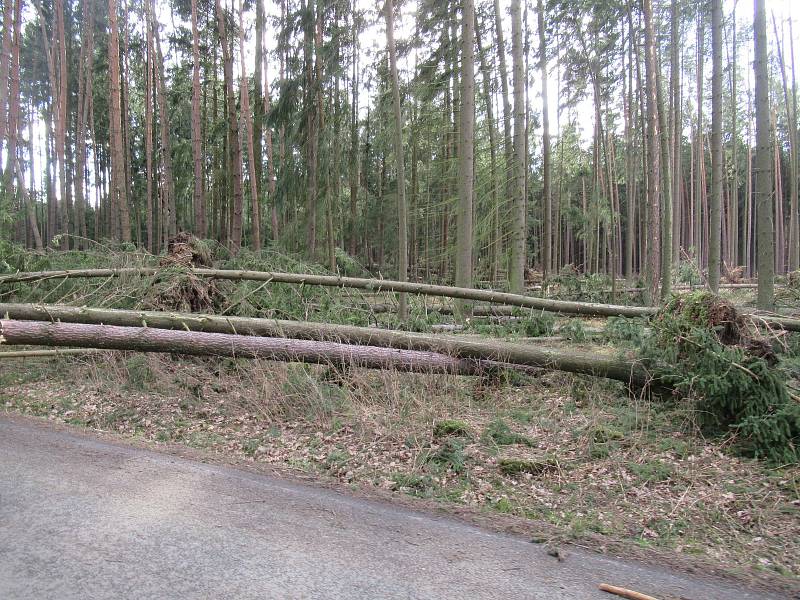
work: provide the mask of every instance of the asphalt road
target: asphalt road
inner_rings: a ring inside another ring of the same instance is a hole
[[[467,524],[241,470],[197,462],[101,440],[0,413],[0,599],[156,599],[321,598],[572,599],[615,598],[596,589],[601,582],[632,588],[662,598],[689,598],[693,600],[767,598],[763,593],[749,593],[735,584],[690,577],[670,571],[571,550],[563,563],[548,555],[543,547],[520,538],[487,532]]]

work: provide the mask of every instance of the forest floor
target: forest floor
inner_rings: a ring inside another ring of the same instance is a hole
[[[468,513],[494,527],[512,527],[553,548],[574,545],[767,582],[772,588],[797,589],[800,573],[800,466],[778,467],[733,455],[727,441],[702,439],[690,410],[675,399],[632,397],[620,384],[554,372],[493,385],[465,377],[413,375],[359,370],[339,374],[324,367],[252,361],[109,353],[84,357],[29,360],[6,359],[0,372],[0,408],[94,430],[104,431],[156,445],[183,445],[231,460],[310,477],[360,493],[386,494],[413,505]]]

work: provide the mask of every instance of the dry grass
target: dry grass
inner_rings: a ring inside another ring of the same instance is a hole
[[[517,515],[549,523],[556,538],[596,546],[626,544],[664,549],[685,555],[697,555],[727,568],[800,577],[800,467],[775,468],[731,455],[727,442],[700,438],[690,410],[672,401],[629,398],[617,384],[553,373],[498,387],[477,384],[474,378],[423,376],[359,370],[343,372],[323,367],[234,360],[174,358],[168,356],[112,354],[78,360],[61,358],[31,368],[10,366],[0,378],[0,403],[13,410],[159,442],[176,442],[250,460],[298,470],[360,486],[373,486],[452,504]]]

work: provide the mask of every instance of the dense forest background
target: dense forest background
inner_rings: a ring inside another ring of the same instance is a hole
[[[546,278],[563,270],[643,280],[650,302],[668,293],[674,277],[687,269],[716,289],[721,274],[733,278],[760,275],[759,304],[770,305],[772,277],[800,267],[798,232],[798,130],[794,27],[783,3],[662,0],[435,1],[368,3],[352,0],[235,0],[5,0],[2,7],[0,243],[79,250],[106,239],[158,253],[179,230],[218,241],[232,253],[277,248],[345,272],[353,262],[385,276],[521,290],[533,270]]]

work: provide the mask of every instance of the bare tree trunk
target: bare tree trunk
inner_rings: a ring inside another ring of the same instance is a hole
[[[233,254],[237,254],[241,247],[242,236],[243,186],[241,149],[239,142],[239,130],[233,84],[233,61],[228,44],[225,21],[226,16],[221,5],[220,0],[216,0],[217,29],[223,56],[227,109],[228,131],[230,150],[233,190],[233,210],[231,226],[230,247]]]
[[[512,45],[514,92],[514,147],[513,174],[514,186],[512,218],[511,253],[509,283],[512,292],[522,292],[525,284],[524,275],[526,264],[526,233],[527,229],[525,181],[526,161],[524,88],[526,84],[524,69],[522,41],[522,25],[520,0],[512,0],[511,5],[512,31]]]
[[[711,4],[712,20],[712,128],[711,147],[712,169],[712,186],[709,216],[709,248],[708,281],[710,289],[714,293],[718,292],[721,268],[721,209],[723,189],[722,114],[722,39],[723,35],[722,26],[722,0],[712,0]]]
[[[680,48],[682,40],[679,15],[680,9],[678,0],[672,0],[671,7],[671,66],[670,78],[672,121],[672,215],[672,264],[678,264],[680,260],[682,212],[682,135],[683,128],[682,113]]]
[[[57,83],[53,87],[58,90],[57,106],[55,123],[56,135],[56,152],[60,190],[61,210],[61,232],[64,234],[61,241],[61,250],[69,250],[70,191],[67,182],[67,172],[65,152],[67,119],[67,66],[63,0],[54,0],[56,45],[58,70]]]
[[[394,37],[394,9],[392,0],[386,0],[384,8],[386,23],[386,32],[389,57],[395,130],[394,135],[394,143],[397,177],[398,244],[398,281],[408,281],[408,210],[406,202],[403,133],[403,120],[401,110],[397,63],[397,55]],[[407,297],[405,293],[400,293],[398,301],[398,315],[401,320],[407,320],[408,314]]]
[[[261,242],[260,205],[258,193],[258,181],[256,171],[256,156],[254,151],[252,123],[249,104],[249,85],[246,71],[244,45],[244,32],[242,0],[239,0],[239,40],[241,75],[240,89],[241,105],[241,115],[244,126],[243,139],[247,149],[249,166],[250,191],[251,195],[252,239],[253,249],[258,253],[261,249]],[[261,160],[260,154],[257,160]]]
[[[455,285],[461,287],[473,287],[473,215],[475,95],[474,68],[475,9],[473,0],[462,0],[460,111],[458,162],[458,193],[459,197],[457,217],[456,266]],[[456,307],[460,319],[470,317],[470,305],[466,302],[457,302]]]
[[[7,122],[8,82],[12,48],[13,33],[14,29],[13,22],[13,16],[15,8],[15,2],[12,0],[5,0],[3,7],[3,25],[2,46],[0,52],[0,142],[6,139],[8,133]]]
[[[773,206],[772,152],[770,134],[768,65],[767,58],[766,18],[764,0],[754,0],[754,51],[756,130],[756,149],[755,168],[757,259],[758,283],[757,304],[760,309],[770,309],[774,302],[774,235]]]
[[[544,230],[543,249],[543,276],[546,282],[548,275],[553,268],[552,261],[552,207],[550,170],[551,166],[551,155],[549,125],[549,110],[547,81],[548,77],[547,66],[547,52],[544,11],[542,0],[538,0],[538,21],[539,37],[540,69],[542,85],[542,116],[543,138],[542,158],[543,188],[542,194],[544,209],[544,219],[543,226]]]
[[[657,96],[657,68],[651,0],[643,0],[643,6],[645,30],[645,51],[646,55],[645,68],[646,73],[647,117],[648,159],[650,170],[647,182],[648,214],[648,280],[647,291],[649,295],[648,302],[655,303],[659,295],[661,247],[660,205],[661,199],[660,192],[661,174],[660,169],[659,122]]]
[[[125,174],[125,154],[123,145],[122,132],[120,66],[119,37],[117,22],[117,0],[108,0],[109,25],[110,29],[109,40],[109,74],[110,96],[109,106],[111,161],[111,190],[112,206],[116,209],[111,216],[114,231],[118,233],[123,242],[131,242],[130,216],[128,208],[128,200],[126,195]]]
[[[702,218],[705,202],[705,190],[703,178],[704,164],[703,119],[703,92],[704,80],[703,76],[705,51],[704,52],[705,29],[704,8],[701,4],[698,10],[697,41],[697,66],[696,70],[697,104],[696,142],[693,185],[694,195],[694,226],[693,235],[695,259],[699,270],[702,271],[704,250]]]
[[[172,161],[172,147],[169,114],[167,108],[166,94],[164,82],[164,62],[160,44],[159,25],[155,17],[155,0],[151,0],[151,26],[153,30],[153,35],[156,61],[154,63],[155,89],[160,117],[160,128],[162,171],[163,179],[161,189],[163,196],[163,203],[166,214],[162,216],[165,225],[163,242],[165,247],[168,239],[177,233],[177,210],[175,196],[175,188]]]
[[[194,230],[197,235],[202,238],[207,238],[207,231],[205,201],[202,144],[202,127],[200,103],[201,88],[200,83],[200,61],[199,38],[197,19],[197,0],[191,0],[192,40],[193,55],[192,96],[192,138],[194,173],[193,200],[195,225]],[[257,0],[257,5],[261,7],[261,0]]]
[[[151,4],[149,0],[144,2],[146,15],[147,61],[145,72],[145,129],[146,183],[146,208],[147,248],[152,253],[156,253],[159,245],[156,238],[153,199],[153,137],[154,133],[153,122],[153,89],[155,53],[151,23],[152,19],[150,13]]]

